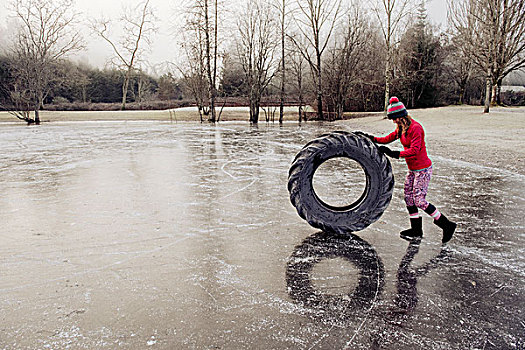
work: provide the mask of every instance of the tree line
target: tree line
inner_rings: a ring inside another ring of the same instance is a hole
[[[84,39],[77,27],[80,20],[71,0],[12,0],[10,12],[18,21],[18,31],[0,57],[0,106],[29,123],[39,123],[39,110],[53,107],[89,109],[92,103],[119,103],[121,109],[131,108],[162,108],[170,105],[153,101],[175,101],[197,106],[201,120],[219,121],[221,107],[227,104],[243,104],[249,106],[249,121],[258,123],[260,110],[269,105],[279,109],[279,122],[283,121],[284,105],[297,105],[299,121],[313,117],[326,120],[342,118],[344,111],[384,111],[391,95],[398,95],[410,109],[463,103],[483,105],[488,114],[491,105],[507,103],[525,104],[525,96],[515,94],[505,101],[501,89],[504,78],[525,68],[525,0],[451,0],[448,5],[448,28],[442,32],[428,21],[425,0],[372,0],[367,2],[334,0],[246,0],[234,15],[221,0],[192,0],[181,6],[180,57],[167,65],[162,76],[147,74],[147,48],[155,40],[158,20],[149,0],[145,0],[123,10],[118,22],[102,18],[90,20],[89,26],[114,52],[111,68],[100,70],[70,61],[70,55],[84,49]],[[123,34],[119,37],[113,36],[112,26],[120,26]],[[314,112],[305,113],[306,105],[313,107]]]
[[[122,89],[125,76],[125,72],[116,68],[98,69],[85,64],[64,60],[52,68],[53,80],[43,96],[41,109],[54,109],[58,106],[67,109],[90,109],[89,104],[100,104],[90,108],[101,108],[122,109]],[[133,108],[147,107],[157,101],[182,101],[184,96],[179,79],[168,73],[155,77],[143,71],[137,70],[130,75],[126,92],[126,101],[134,103]],[[6,109],[24,108],[22,99],[13,98],[13,93],[19,90],[16,71],[12,70],[13,63],[10,57],[0,55],[0,105]],[[102,104],[113,104],[114,106],[106,106]],[[30,102],[29,98],[25,101]]]

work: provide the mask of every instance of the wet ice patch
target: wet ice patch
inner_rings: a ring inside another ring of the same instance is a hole
[[[152,346],[156,344],[157,343],[157,339],[156,341],[155,336],[152,336],[146,343],[147,346]]]
[[[250,348],[262,343],[269,348],[343,348],[368,349],[372,347],[400,349],[425,348],[448,349],[452,343],[458,348],[506,348],[522,334],[519,305],[525,299],[519,283],[523,280],[524,233],[522,177],[495,169],[436,157],[436,170],[428,197],[441,211],[461,224],[451,243],[452,259],[436,265],[431,262],[439,250],[441,234],[428,218],[424,218],[425,234],[420,252],[408,263],[412,251],[408,242],[399,239],[399,231],[409,225],[401,191],[406,167],[400,160],[396,169],[396,196],[380,221],[358,235],[374,249],[384,266],[385,289],[381,294],[377,284],[366,283],[360,311],[348,307],[356,296],[354,283],[343,285],[345,294],[319,307],[294,300],[285,277],[288,262],[294,268],[315,263],[318,258],[293,251],[314,232],[297,215],[289,201],[286,185],[287,173],[294,156],[309,140],[341,125],[311,123],[300,128],[294,126],[249,128],[245,123],[209,124],[109,123],[71,123],[38,128],[14,128],[0,136],[0,215],[6,228],[0,234],[0,263],[5,336],[17,348],[47,348],[155,347],[182,348],[195,347]],[[83,326],[103,321],[108,329],[87,330],[76,323],[82,318]],[[118,317],[108,312],[105,297],[118,303]],[[81,287],[62,289],[65,280],[74,277]],[[294,277],[300,284],[312,271],[296,271]],[[313,271],[327,281],[337,283],[336,275]],[[314,293],[305,294],[322,300],[319,286],[311,282]],[[370,280],[379,280],[377,271],[363,267]],[[319,252],[322,240],[303,248]],[[65,310],[83,310],[87,312],[63,317]],[[389,310],[404,303],[412,310]],[[177,327],[177,336],[167,336],[167,330]],[[53,304],[66,305],[57,313],[52,309]],[[61,326],[47,313],[61,318]],[[158,334],[150,330],[161,324]],[[52,333],[37,333],[48,328]]]

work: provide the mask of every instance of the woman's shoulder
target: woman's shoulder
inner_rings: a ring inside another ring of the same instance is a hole
[[[423,127],[419,122],[414,119],[412,119],[411,122],[410,128],[417,129],[423,129]]]
[[[411,124],[408,130],[409,133],[415,133],[424,132],[423,126],[418,122],[416,120],[412,119],[411,122]]]

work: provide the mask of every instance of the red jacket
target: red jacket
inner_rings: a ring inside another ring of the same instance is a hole
[[[412,119],[412,121],[406,133],[403,133],[400,140],[404,148],[404,150],[400,152],[400,157],[404,157],[408,167],[411,170],[420,170],[428,167],[432,165],[432,163],[427,154],[424,138],[425,135],[423,127],[416,121]],[[381,144],[386,144],[394,141],[399,138],[396,129],[393,132],[383,137],[374,137],[374,141]]]

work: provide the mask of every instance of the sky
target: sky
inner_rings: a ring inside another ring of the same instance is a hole
[[[179,15],[183,8],[182,4],[183,0],[150,0],[159,20],[158,25],[158,31],[148,54],[148,60],[154,66],[161,65],[165,62],[175,61],[179,48],[177,30],[174,26],[181,22]],[[107,17],[116,20],[123,6],[137,4],[139,0],[77,0],[75,6],[82,14],[83,19]],[[90,29],[86,26],[82,29],[86,42],[86,49],[73,58],[94,67],[103,68],[108,62],[112,55],[112,50],[110,46],[98,37],[90,33]],[[434,24],[445,26],[446,22],[446,0],[427,0],[427,12],[429,20]],[[6,6],[10,0],[0,0],[0,45],[4,45],[9,21]],[[243,0],[236,0],[242,4]],[[234,0],[228,0],[229,4]]]

